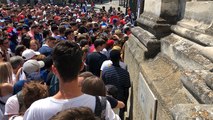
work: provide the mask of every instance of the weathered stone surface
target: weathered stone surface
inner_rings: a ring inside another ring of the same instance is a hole
[[[157,96],[158,102],[157,114],[156,119],[163,120],[171,120],[172,118],[170,109],[177,104],[179,104],[198,103],[188,91],[183,87],[181,82],[179,78],[182,74],[182,73],[177,65],[170,60],[169,58],[162,56],[162,54],[158,54],[156,58],[155,59],[147,60],[143,58],[144,55],[147,50],[145,46],[133,35],[131,35],[130,40],[126,43],[125,56],[125,61],[128,65],[128,69],[130,73],[132,82],[132,90],[133,92],[131,93],[133,98],[132,98],[130,103],[132,103],[132,115],[134,120],[141,120],[145,119],[141,116],[144,114],[142,109],[139,105],[138,97],[136,96],[138,89],[139,72],[141,72],[144,76],[151,89],[156,96]],[[136,48],[137,49],[132,49],[132,48]]]
[[[167,35],[171,33],[170,28],[170,24],[174,24],[180,17],[179,9],[182,8],[178,6],[179,0],[146,0],[145,3],[144,12],[137,21],[138,25],[140,26],[144,29],[152,33],[156,38],[160,38]]]
[[[132,34],[138,39],[139,39],[140,42],[144,44],[143,45],[147,48],[148,52],[147,50],[145,54],[144,53],[145,57],[146,58],[152,58],[156,56],[160,51],[160,41],[155,38],[155,36],[147,31],[145,31],[139,27],[136,27],[132,29]]]
[[[212,63],[210,58],[206,57],[204,54],[209,53],[207,52],[202,52],[204,48],[204,47],[200,45],[190,41],[186,39],[181,37],[174,34],[171,34],[171,35],[161,39],[161,52],[169,57],[173,60],[179,65],[185,69],[192,69],[190,70],[199,69],[209,70],[213,68],[213,63]],[[211,57],[210,55],[209,57]]]
[[[151,14],[144,12],[138,20],[137,18],[137,22],[139,26],[150,32],[154,35],[155,35],[156,38],[160,38],[169,34],[170,34],[171,30],[170,29],[170,25],[165,22],[167,21],[161,18],[157,18],[159,17],[152,15],[154,14]]]
[[[210,87],[213,91],[213,73],[210,73],[206,75],[205,81],[208,87]]]
[[[213,105],[206,105],[196,104],[198,105],[194,104],[180,104],[176,105],[173,109],[172,107],[173,119],[176,120],[196,120],[194,119],[199,120],[212,120],[213,118]]]
[[[178,16],[179,5],[178,7],[179,0],[149,0],[145,1],[145,3],[144,12],[147,13],[151,14],[157,17],[160,17],[166,20],[173,21],[173,22],[177,20]]]
[[[126,45],[125,56],[125,61],[128,65],[132,83],[132,91],[131,106],[129,110],[134,112],[130,116],[135,120],[145,119],[139,115],[144,114],[143,110],[139,105],[139,101],[137,97],[139,79],[137,74],[142,73],[150,88],[158,100],[157,116],[156,117],[157,120],[168,120],[175,119],[179,120],[192,119],[202,119],[204,118],[211,119],[211,117],[198,117],[203,113],[208,113],[203,111],[208,111],[212,117],[213,110],[208,108],[210,106],[204,107],[198,103],[213,104],[213,83],[211,70],[213,71],[213,29],[212,22],[213,24],[213,16],[212,12],[213,8],[213,1],[202,1],[192,0],[194,1],[187,0],[187,3],[183,0],[147,0],[145,3],[145,7],[144,12],[137,21],[141,28],[132,29],[133,34],[130,38]],[[154,42],[159,41],[161,42],[160,46],[161,50],[153,59],[146,59],[146,53],[151,49],[155,49]],[[202,111],[192,114],[196,116],[191,116],[191,111],[195,110],[175,108],[180,104],[185,104],[183,105],[191,104],[197,107],[201,107]],[[149,47],[149,43],[154,46]],[[187,110],[190,112],[181,112]],[[184,18],[181,21],[180,18]]]
[[[191,92],[191,94],[195,96],[197,100],[199,100],[200,103],[209,104],[213,104],[213,91],[206,85],[205,80],[206,77],[202,77],[205,76],[206,76],[207,72],[205,71],[186,71],[182,77],[181,76],[181,81],[182,81],[184,86]]]
[[[213,9],[213,1],[195,1],[191,2],[187,2],[185,12],[184,19],[178,22],[177,25],[172,26],[171,29],[173,32],[179,35],[195,42],[201,45],[206,46],[212,46],[213,44],[213,35],[212,37],[213,29],[212,23],[213,21],[213,15],[211,10]],[[199,8],[199,10],[196,9]]]

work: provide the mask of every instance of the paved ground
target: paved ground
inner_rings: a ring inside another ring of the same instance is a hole
[[[112,2],[109,2],[109,0],[102,0],[104,1],[103,4],[95,4],[95,9],[97,9],[97,10],[101,8],[103,7],[101,6],[105,6],[105,7],[107,11],[110,7],[111,6],[116,8],[117,10],[117,7],[120,7],[123,12],[125,13],[125,8],[123,6],[119,6],[119,0],[112,0]]]

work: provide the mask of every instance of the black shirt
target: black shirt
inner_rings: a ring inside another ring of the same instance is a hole
[[[100,69],[102,64],[106,59],[107,61],[107,57],[103,54],[99,52],[94,52],[90,54],[89,54],[86,59],[86,63],[88,67],[88,71],[92,72],[93,74],[99,77],[100,77]]]

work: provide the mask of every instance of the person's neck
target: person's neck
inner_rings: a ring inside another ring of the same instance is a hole
[[[78,87],[78,80],[76,77],[76,79],[70,82],[62,82],[60,79],[59,82],[60,80],[59,85],[59,91],[55,96],[54,94],[53,98],[58,99],[69,99],[77,97],[82,95],[83,93],[82,94],[81,89],[82,88]]]
[[[100,52],[101,50],[102,49],[95,48],[94,52]]]

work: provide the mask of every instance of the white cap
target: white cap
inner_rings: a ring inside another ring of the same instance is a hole
[[[32,58],[36,55],[40,55],[40,52],[35,52],[34,50],[30,49],[26,49],[24,52],[23,50],[22,57],[24,57],[25,60],[28,60]]]
[[[33,60],[30,60],[26,61],[23,65],[23,71],[24,71],[28,74],[38,71],[40,68],[44,67],[44,62],[42,61]]]
[[[76,19],[76,22],[81,22],[81,19]]]

